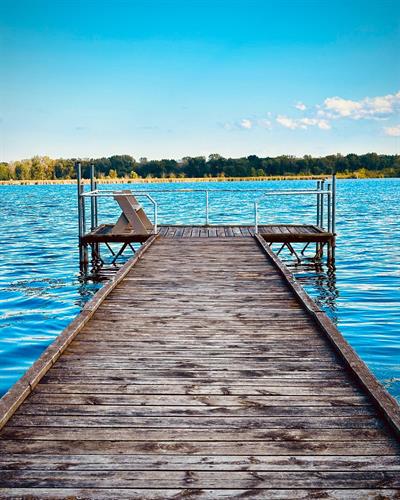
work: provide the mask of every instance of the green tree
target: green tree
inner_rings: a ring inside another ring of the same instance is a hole
[[[0,164],[0,180],[10,180],[11,178],[11,174],[10,169],[8,163],[2,162]]]

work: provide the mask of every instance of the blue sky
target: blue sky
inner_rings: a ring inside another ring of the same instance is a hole
[[[94,157],[128,153],[137,158],[176,158],[214,153],[235,157],[252,154],[263,156],[364,152],[397,153],[400,149],[400,2],[396,0],[241,1],[71,0],[0,0],[1,34],[1,139],[0,158],[7,161],[29,157],[36,154],[57,157]]]

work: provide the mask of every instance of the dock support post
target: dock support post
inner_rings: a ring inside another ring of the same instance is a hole
[[[317,194],[317,216],[316,225],[319,226],[320,226],[320,194]],[[319,191],[321,186],[320,181],[317,181],[317,191]]]
[[[255,234],[259,233],[258,232],[258,205],[257,200],[254,204],[254,209],[255,227]]]

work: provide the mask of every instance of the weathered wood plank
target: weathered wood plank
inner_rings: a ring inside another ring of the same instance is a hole
[[[0,494],[6,498],[32,498],[32,490],[38,498],[46,499],[85,498],[108,499],[112,498],[142,500],[194,499],[199,500],[220,499],[231,500],[247,498],[255,499],[284,500],[290,499],[297,500],[305,500],[311,498],[322,498],[326,500],[387,500],[398,498],[399,490],[385,488],[351,489],[324,489],[320,488],[306,489],[266,489],[262,488],[230,489],[224,488],[215,489],[193,488],[189,485],[182,489],[164,488],[159,489],[149,488],[142,489],[134,488],[103,488],[99,489],[77,488],[47,488],[39,487],[34,489],[18,487],[14,488],[0,488]]]
[[[160,428],[183,428],[216,429],[220,428],[235,429],[239,432],[243,429],[295,429],[299,428],[320,429],[378,429],[383,427],[382,421],[378,417],[362,416],[340,416],[314,417],[310,416],[248,417],[233,417],[229,416],[213,417],[186,416],[140,417],[113,416],[107,417],[82,415],[78,416],[70,415],[27,415],[16,413],[11,423],[16,426],[33,427],[37,426],[60,427],[118,427],[141,428],[145,427]]]
[[[97,498],[187,498],[347,498],[384,498],[400,488],[400,457],[398,441],[376,410],[368,393],[358,384],[324,335],[321,323],[318,329],[309,311],[318,311],[314,303],[291,291],[291,286],[259,249],[248,227],[181,227],[166,227],[166,238],[160,238],[109,296],[32,392],[0,434],[0,496],[64,497],[70,495]],[[274,226],[271,231],[282,235],[309,234],[304,228]]]
[[[55,383],[48,380],[48,383],[42,382],[36,387],[36,393],[55,394],[115,394],[122,395],[127,394],[146,395],[230,395],[291,397],[296,396],[315,397],[319,396],[350,397],[354,395],[360,396],[360,389],[350,384],[338,384],[334,382],[318,381],[308,381],[307,384],[303,383],[288,384],[275,379],[273,386],[272,383],[264,384],[260,387],[259,383],[237,384],[228,383],[224,384],[213,383],[201,384],[191,384],[169,383],[165,380],[159,384],[118,384],[117,382],[108,384],[84,383],[80,380],[75,382]]]
[[[261,471],[256,472],[252,471],[169,471],[165,473],[161,471],[80,471],[79,476],[73,471],[53,471],[50,477],[47,471],[27,470],[8,470],[2,472],[0,483],[1,487],[43,487],[43,481],[48,488],[72,487],[89,488],[131,487],[133,483],[138,488],[146,488],[149,484],[156,484],[161,488],[181,488],[189,486],[199,488],[217,488],[225,483],[234,488],[295,488],[300,486],[311,488],[357,488],[361,486],[369,488],[400,488],[400,474],[390,471],[340,471],[330,472],[320,471],[316,472],[280,471],[267,472]]]
[[[126,455],[114,454],[81,455],[77,454],[65,455],[44,455],[27,453],[22,456],[18,454],[11,454],[0,458],[0,468],[4,470],[13,470],[21,468],[32,470],[67,470],[71,471],[92,470],[160,470],[226,471],[300,471],[311,470],[340,471],[348,468],[359,471],[400,471],[400,458],[396,456],[364,455],[358,456],[326,455],[296,456],[247,456],[239,455],[227,456],[191,455],[187,454],[183,455],[157,456],[146,454],[130,454]]]
[[[240,396],[226,395],[171,395],[149,394],[145,395],[121,394],[118,390],[118,394],[101,394],[96,396],[70,393],[67,400],[68,405],[79,405],[86,404],[99,405],[162,406],[205,406],[220,407],[241,406],[246,407],[252,405],[257,406],[261,405],[276,406],[286,406],[329,407],[369,405],[369,400],[365,395],[353,396],[329,396],[325,395],[317,396],[306,395],[302,396],[297,395],[285,396],[266,396],[260,395],[254,396],[244,395]],[[30,397],[29,404],[63,405],[66,401],[65,394],[36,392]]]
[[[311,455],[327,456],[338,455],[344,456],[357,454],[362,455],[392,455],[399,451],[396,447],[382,441],[361,441],[355,445],[352,453],[352,446],[347,442],[315,441],[224,441],[180,441],[175,439],[171,441],[164,440],[160,441],[155,440],[143,441],[134,439],[135,431],[130,430],[131,440],[126,436],[121,440],[86,440],[79,436],[74,440],[2,440],[1,444],[5,454],[19,454],[23,457],[24,453],[49,455],[57,456],[65,454],[97,455],[118,454],[144,454],[160,456],[165,455],[179,455],[186,454],[190,456],[200,455],[217,456],[225,455],[264,456],[290,456],[300,454],[304,456]],[[139,434],[143,430],[137,429],[135,433]]]
[[[322,407],[306,406],[274,406],[259,404],[252,404],[237,406],[221,406],[217,407],[205,405],[201,406],[151,406],[111,405],[83,404],[43,404],[39,403],[33,404],[28,402],[15,415],[51,416],[49,415],[66,416],[71,415],[109,417],[113,416],[125,418],[148,417],[179,417],[183,416],[208,418],[213,417],[241,417],[246,418],[254,416],[267,417],[313,417],[317,418],[328,417],[337,418],[335,417],[371,416],[375,415],[370,406],[326,406]]]
[[[301,442],[301,445],[292,445],[299,447],[305,455],[313,451],[330,455],[335,447],[344,455],[393,454],[399,451],[399,446],[387,435],[380,429],[361,429],[357,431],[358,441],[354,443],[354,429],[259,429],[242,429],[239,433],[231,429],[208,429],[206,433],[201,429],[193,429],[171,428],[166,429],[146,428],[106,428],[101,430],[101,437],[97,428],[77,427],[79,428],[63,427],[51,428],[39,427],[33,432],[31,427],[7,426],[1,436],[2,444],[11,440],[25,440],[18,447],[24,453],[24,446],[34,441],[53,441],[53,448],[60,441],[95,441],[102,444],[98,446],[98,453],[104,453],[104,441],[133,441],[148,442],[152,441],[189,442],[207,442],[215,445],[214,455],[220,453],[219,443],[224,442],[238,443],[261,442],[265,444],[264,451],[271,450],[269,442],[279,443],[273,449],[281,456],[292,446],[289,441]],[[71,444],[71,453],[78,453],[79,446],[74,448]],[[355,447],[349,446],[350,441]],[[43,451],[47,452],[44,444]]]

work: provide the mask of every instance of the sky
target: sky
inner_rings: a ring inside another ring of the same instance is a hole
[[[128,154],[138,159],[180,158],[218,153],[226,157],[290,155],[299,156],[374,152],[394,154],[400,151],[400,2],[396,0],[239,0],[18,0],[0,0],[0,161],[9,161],[40,155],[81,158]]]

